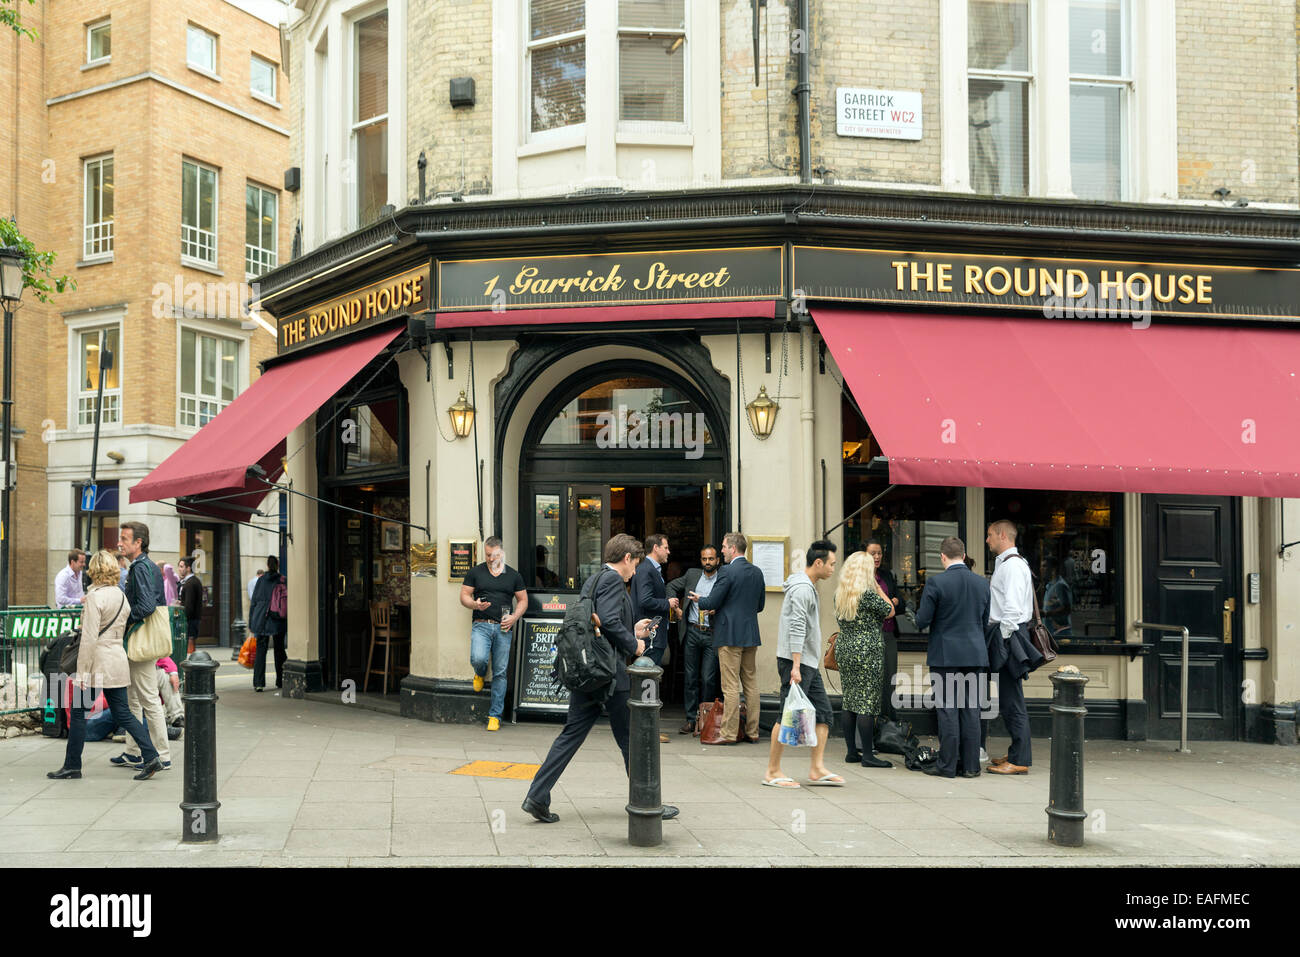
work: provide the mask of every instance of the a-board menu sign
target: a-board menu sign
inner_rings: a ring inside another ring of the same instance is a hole
[[[521,630],[516,642],[517,656],[515,675],[515,712],[564,712],[568,709],[569,692],[553,680],[556,638],[563,622],[563,618],[525,618],[520,623]]]

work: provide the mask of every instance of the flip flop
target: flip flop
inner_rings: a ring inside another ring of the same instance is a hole
[[[839,787],[845,785],[845,780],[840,776],[832,773],[817,779],[809,779],[809,786],[822,786]]]
[[[801,786],[793,779],[786,777],[781,777],[769,780],[765,779],[760,782],[765,786],[787,789],[797,789]]]

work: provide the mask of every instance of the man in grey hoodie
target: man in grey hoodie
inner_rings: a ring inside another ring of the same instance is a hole
[[[782,683],[779,713],[783,713],[790,685],[799,685],[816,710],[817,743],[812,750],[808,783],[815,786],[843,786],[844,779],[825,768],[823,758],[832,719],[832,709],[820,675],[822,651],[819,600],[815,584],[831,577],[836,566],[835,545],[825,539],[812,542],[805,554],[805,571],[792,573],[783,584],[784,598],[778,627],[777,664]],[[768,766],[763,785],[791,789],[800,787],[796,781],[783,775],[780,763],[784,747],[779,741],[780,719],[772,730]]]

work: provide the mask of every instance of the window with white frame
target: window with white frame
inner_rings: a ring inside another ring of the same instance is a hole
[[[388,200],[388,11],[384,10],[356,22],[354,26],[353,65],[352,169],[356,182],[355,227],[375,220]]]
[[[586,33],[585,0],[529,0],[527,52],[530,115],[528,131],[535,133],[586,123]]]
[[[1129,13],[1128,0],[1070,0],[1069,23],[1070,116],[1070,165],[1073,194],[1082,199],[1119,201],[1127,196],[1127,133],[1129,102],[1132,85],[1127,25]]]
[[[180,427],[203,427],[235,398],[238,385],[240,343],[235,340],[204,334],[188,328],[182,328],[178,399],[178,418]]]
[[[247,278],[254,278],[277,266],[277,193],[248,182],[246,186],[246,224],[245,269]]]
[[[215,266],[217,259],[217,201],[218,175],[215,169],[196,162],[183,161],[182,208],[182,257],[202,264]]]
[[[112,154],[84,160],[84,192],[83,259],[88,261],[110,256],[113,252],[114,232],[114,162]]]
[[[111,56],[111,21],[108,17],[86,26],[86,39],[87,43],[86,60],[86,65],[95,65],[109,60]]]
[[[119,345],[119,327],[115,326],[78,330],[74,336],[76,347],[73,356],[73,373],[77,381],[77,427],[93,427],[95,423],[95,407],[100,383],[102,350],[106,350],[112,356],[111,364],[104,371],[101,426],[119,425],[121,421],[121,364]]]
[[[619,0],[618,42],[619,60],[619,120],[626,124],[683,124],[685,119],[685,83],[686,43],[685,0]]]
[[[215,34],[193,24],[188,24],[187,29],[187,41],[186,45],[187,59],[187,65],[196,69],[215,75],[217,71],[217,38]]]
[[[250,58],[250,92],[263,98],[272,101],[276,100],[276,86],[277,68],[275,64],[254,54]]]
[[[967,41],[969,149],[970,185],[976,193],[995,195],[1025,195],[1029,190],[1031,97],[1034,77],[1030,36],[1030,0],[970,0],[968,7],[968,36]]]

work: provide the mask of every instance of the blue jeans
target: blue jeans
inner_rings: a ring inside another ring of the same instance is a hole
[[[148,730],[131,712],[127,704],[127,688],[102,689],[114,721],[139,743],[144,765],[149,763],[159,755],[151,741]],[[79,688],[73,688],[68,740],[65,750],[64,769],[80,770],[82,765],[82,755],[86,733],[85,708],[83,704],[93,702],[95,696],[93,692],[83,698],[84,692]]]
[[[491,692],[489,717],[502,718],[506,696],[507,675],[512,632],[503,632],[499,623],[490,621],[473,621],[471,636],[471,664],[476,675],[485,676],[491,663]]]

